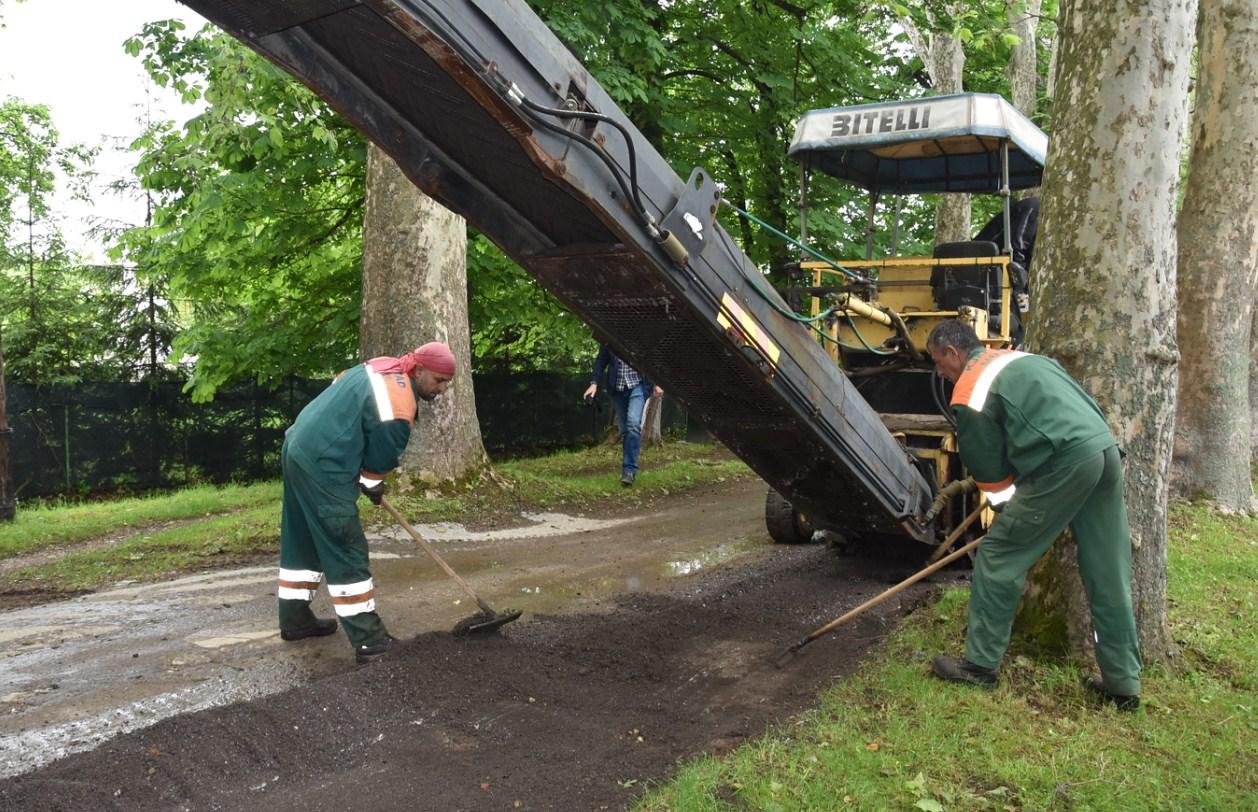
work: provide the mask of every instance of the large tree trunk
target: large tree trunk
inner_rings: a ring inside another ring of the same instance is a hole
[[[1133,544],[1133,602],[1145,662],[1157,662],[1173,649],[1166,618],[1167,491],[1176,391],[1176,246],[1174,226],[1181,135],[1187,114],[1187,90],[1196,0],[1123,0],[1102,4],[1071,0],[1062,5],[1054,127],[1045,174],[1043,220],[1036,258],[1039,305],[1028,335],[1029,347],[1058,359],[1099,402],[1126,453],[1126,492]],[[1073,542],[1063,542],[1033,571],[1021,620],[1054,618],[1067,629],[1073,651],[1086,660],[1092,659],[1090,624],[1075,565]]]
[[[428,404],[421,404],[416,425],[401,464],[403,478],[428,485],[461,479],[487,462],[477,418],[472,384],[466,277],[466,228],[464,220],[428,198],[406,178],[393,160],[372,144],[368,153],[366,206],[364,220],[364,245],[360,347],[364,358],[402,354],[432,339],[447,343],[455,355],[458,371],[448,393]]]
[[[1258,283],[1258,155],[1258,12],[1252,0],[1200,0],[1199,43],[1200,63],[1192,151],[1178,232],[1180,317],[1177,331],[1181,356],[1173,484],[1180,493],[1208,498],[1227,511],[1249,512],[1255,510],[1250,455],[1242,453],[1253,432],[1249,398],[1254,286]]]
[[[961,40],[938,27],[936,19],[928,6],[926,14],[932,30],[924,35],[908,17],[900,18],[911,41],[927,69],[934,90],[940,94],[958,93],[963,91],[963,72],[965,56]],[[971,239],[971,203],[969,194],[945,194],[939,196],[939,204],[936,211],[935,230],[936,243],[963,241]],[[953,3],[946,9],[950,15],[958,15],[961,5]]]

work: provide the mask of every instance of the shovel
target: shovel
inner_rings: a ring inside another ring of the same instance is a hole
[[[891,597],[977,548],[983,537],[981,536],[929,565],[908,578],[817,629],[783,651],[774,662],[779,669],[787,664],[808,644],[869,609]],[[945,550],[978,518],[985,506],[979,506],[948,537],[940,547],[940,551]]]
[[[521,617],[523,611],[509,610],[499,614],[476,594],[468,584],[452,569],[386,499],[382,495],[380,503],[407,532],[420,547],[474,600],[481,610],[479,614],[473,615],[458,622],[452,630],[454,636],[466,636],[490,632]]]

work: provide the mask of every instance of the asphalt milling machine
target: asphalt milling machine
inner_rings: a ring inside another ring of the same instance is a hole
[[[792,310],[715,219],[722,198],[714,178],[698,167],[683,182],[584,68],[524,2],[506,0],[183,0],[191,7],[302,81],[394,159],[416,186],[483,232],[637,368],[647,373],[770,485],[766,517],[778,541],[804,540],[815,530],[832,531],[850,539],[909,541],[932,547],[949,531],[952,512],[932,508],[944,471],[953,476],[957,465],[935,458],[948,449],[939,411],[928,401],[929,429],[907,432],[883,414],[881,389],[894,390],[901,372],[918,387],[931,376],[922,349],[930,320],[968,314],[978,326],[1009,325],[1008,296],[1002,291],[1000,318],[991,322],[987,289],[982,300],[953,295],[945,308],[931,298],[896,300],[890,291],[907,291],[908,268],[865,260],[855,265],[825,262],[816,269],[816,313],[804,317]],[[810,167],[867,185],[875,201],[879,193],[919,191],[893,142],[846,150],[838,116],[845,114],[853,137],[887,133],[883,123],[926,138],[920,150],[958,156],[945,162],[946,181],[931,190],[999,191],[1038,183],[1044,136],[1024,119],[1004,131],[979,130],[953,139],[953,99],[915,101],[911,107],[809,113],[791,150]],[[870,357],[848,349],[858,318]],[[895,365],[889,374],[863,375],[867,369]],[[999,256],[985,258],[982,267],[1006,265]],[[995,339],[1009,341],[1008,326],[998,326]],[[836,286],[826,278],[832,271],[844,279]]]

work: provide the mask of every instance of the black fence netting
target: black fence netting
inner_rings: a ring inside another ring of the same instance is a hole
[[[328,381],[290,379],[275,389],[251,385],[220,390],[211,403],[192,403],[181,382],[42,385],[9,384],[6,388],[7,417],[11,426],[10,476],[17,499],[121,491],[146,491],[202,482],[220,483],[279,477],[279,455],[284,433],[303,407],[328,385]],[[584,376],[548,373],[501,374],[485,373],[473,378],[477,411],[486,450],[499,459],[591,444],[603,438],[612,420],[610,403],[601,395],[592,406],[583,404],[580,396],[588,381]],[[687,415],[667,396],[663,401],[662,430],[674,434],[686,431]]]

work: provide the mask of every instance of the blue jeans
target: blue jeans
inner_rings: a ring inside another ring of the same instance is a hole
[[[611,392],[611,397],[621,431],[623,452],[622,473],[636,474],[638,467],[638,460],[641,444],[641,430],[642,418],[646,400],[646,393],[644,385],[640,384],[627,390]]]

